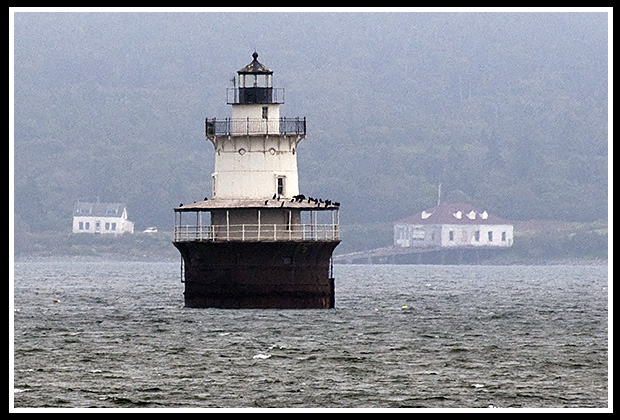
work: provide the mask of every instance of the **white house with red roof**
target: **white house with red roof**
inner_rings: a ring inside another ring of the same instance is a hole
[[[399,247],[434,248],[481,247],[510,247],[513,243],[513,237],[514,225],[508,221],[490,214],[486,211],[480,211],[467,204],[461,203],[441,203],[434,207],[415,214],[396,222],[394,226],[394,246]]]

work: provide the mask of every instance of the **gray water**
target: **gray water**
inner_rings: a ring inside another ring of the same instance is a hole
[[[335,265],[336,308],[332,310],[229,310],[184,308],[178,263],[120,262],[16,262],[14,281],[14,407],[166,407],[286,407],[290,408],[335,407],[440,407],[608,407],[608,329],[607,266],[499,266]]]

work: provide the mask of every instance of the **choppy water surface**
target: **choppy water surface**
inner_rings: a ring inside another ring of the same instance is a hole
[[[14,311],[14,407],[490,407],[608,407],[607,266],[452,266],[336,265],[336,310],[229,310],[184,308],[178,263],[116,262],[21,262],[15,264]]]

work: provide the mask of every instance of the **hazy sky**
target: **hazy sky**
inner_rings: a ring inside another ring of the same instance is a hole
[[[14,64],[14,108],[16,210],[30,210],[43,194],[58,212],[77,198],[94,192],[94,174],[118,184],[99,192],[111,201],[122,201],[142,190],[172,190],[159,199],[164,210],[152,212],[153,204],[136,205],[149,224],[164,220],[169,203],[188,200],[187,195],[201,198],[209,187],[213,153],[203,141],[204,117],[227,117],[231,113],[224,93],[236,71],[252,60],[251,53],[256,50],[260,61],[274,71],[274,87],[285,87],[286,101],[281,115],[308,118],[308,138],[300,150],[300,183],[310,189],[324,186],[331,193],[343,194],[377,181],[377,177],[358,177],[359,168],[372,168],[375,174],[387,160],[372,154],[394,144],[427,147],[434,134],[428,125],[437,124],[436,134],[464,137],[468,134],[446,122],[475,117],[473,113],[501,116],[504,97],[514,97],[521,92],[552,92],[565,98],[568,107],[577,100],[583,103],[574,109],[579,113],[587,101],[593,124],[606,117],[608,62],[607,9],[556,9],[551,13],[485,12],[489,9],[445,14],[435,9],[410,9],[397,13],[367,8],[362,14],[328,10],[240,13],[210,9],[166,10],[165,14],[145,9],[121,13],[93,12],[88,8],[69,13],[48,13],[48,9],[11,9],[10,34],[14,36],[10,56]],[[121,171],[129,171],[129,178],[145,175],[145,168],[131,174],[131,160],[153,161],[149,180],[162,176],[157,173],[169,165],[167,178],[152,186],[146,179],[134,189],[121,184]],[[438,185],[428,172],[416,183],[425,185],[416,195],[426,195]],[[548,98],[528,93],[526,102],[543,109]],[[312,174],[337,174],[340,184]],[[92,157],[84,168],[74,154]],[[375,218],[396,216],[378,208]],[[346,153],[339,163],[327,158]],[[355,159],[376,158],[376,165]],[[376,185],[387,193],[391,185]]]

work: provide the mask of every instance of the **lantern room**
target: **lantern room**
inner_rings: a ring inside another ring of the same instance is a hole
[[[284,95],[283,89],[277,89],[273,88],[273,72],[268,68],[257,60],[259,54],[255,52],[252,55],[253,61],[238,71],[238,88],[228,89],[227,94],[228,104],[279,104],[283,103]]]

